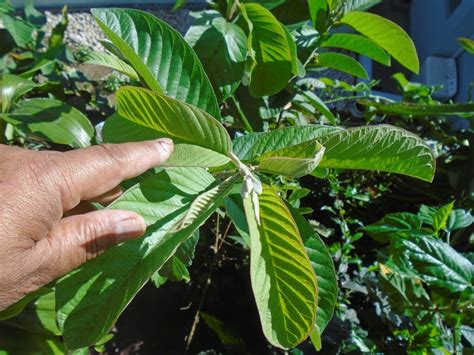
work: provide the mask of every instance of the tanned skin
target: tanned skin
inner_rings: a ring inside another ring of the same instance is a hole
[[[0,145],[0,310],[4,310],[25,296],[77,267],[113,245],[143,235],[146,228],[143,218],[136,213],[119,210],[93,210],[90,201],[106,204],[121,195],[121,190],[118,185],[124,180],[137,176],[162,163],[169,157],[173,149],[173,142],[167,138],[145,142],[95,146],[62,153],[50,151],[30,151],[22,148]]]

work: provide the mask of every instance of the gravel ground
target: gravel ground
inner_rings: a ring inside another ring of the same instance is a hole
[[[84,46],[90,47],[95,50],[104,51],[103,47],[99,42],[106,38],[92,16],[89,12],[73,12],[68,15],[69,24],[66,33],[66,42],[73,47]],[[192,24],[193,18],[189,16],[189,10],[184,9],[174,12],[170,10],[154,9],[152,10],[146,10],[168,23],[183,35]],[[49,31],[60,21],[61,17],[60,13],[46,11],[47,21],[47,27]]]

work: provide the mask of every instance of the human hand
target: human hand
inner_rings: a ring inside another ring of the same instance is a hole
[[[50,151],[36,152],[0,144],[0,311],[34,291],[75,268],[115,244],[143,235],[146,226],[142,217],[133,212],[117,210],[102,210],[76,214],[81,209],[82,201],[110,202],[121,194],[119,182],[139,175],[165,161],[171,153],[174,146],[169,138],[145,142],[95,146],[63,153]]]

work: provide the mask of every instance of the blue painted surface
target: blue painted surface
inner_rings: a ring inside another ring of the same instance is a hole
[[[138,1],[128,0],[68,0],[64,1],[50,0],[34,0],[35,7],[43,9],[59,9],[66,5],[71,8],[80,8],[103,7],[121,6],[140,7],[144,7],[148,6],[155,7],[162,7],[169,8],[173,6],[176,0],[142,0]],[[188,0],[187,2],[188,6],[204,5],[207,1],[203,0]],[[23,8],[25,0],[12,0],[13,5],[17,8]]]
[[[463,102],[468,100],[469,83],[474,82],[474,56],[464,51],[459,44],[457,40],[458,37],[463,37],[474,38],[474,0],[464,0],[460,1],[450,0],[414,0],[412,4],[410,16],[411,28],[410,34],[414,41],[422,64],[428,56],[439,56],[453,58],[456,60],[457,69],[458,87],[457,94],[453,99],[459,102]]]
[[[428,56],[439,56],[455,59],[457,68],[457,80],[458,82],[457,93],[452,99],[456,102],[467,102],[469,98],[470,83],[474,82],[474,56],[464,51],[457,41],[457,37],[465,37],[474,39],[474,0],[413,0],[411,4],[410,13],[410,35],[414,42],[417,49],[421,64],[423,64]],[[361,58],[361,63],[366,69],[370,77],[372,72],[372,60],[365,58]],[[418,78],[415,75],[412,79],[417,82]],[[383,97],[389,95],[382,93]]]

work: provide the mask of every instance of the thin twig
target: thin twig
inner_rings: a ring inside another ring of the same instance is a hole
[[[213,247],[214,254],[213,259],[211,263],[210,270],[205,283],[195,315],[193,321],[191,328],[188,335],[185,339],[186,339],[186,346],[185,353],[188,353],[191,344],[198,324],[200,319],[199,315],[203,305],[208,288],[211,283],[211,280],[215,265],[218,259],[218,254],[221,248],[230,229],[231,225],[231,220],[227,225],[222,236],[220,234],[220,217],[217,213],[216,221],[215,236],[215,241]]]
[[[345,96],[330,100],[324,101],[325,104],[330,104],[338,102],[347,100],[366,99],[371,97],[370,95],[366,95],[362,96],[358,95],[356,96]]]
[[[242,110],[234,95],[231,95],[231,99],[239,114],[242,121],[244,125],[246,130],[252,133],[253,133],[253,129],[248,119],[245,114]]]

